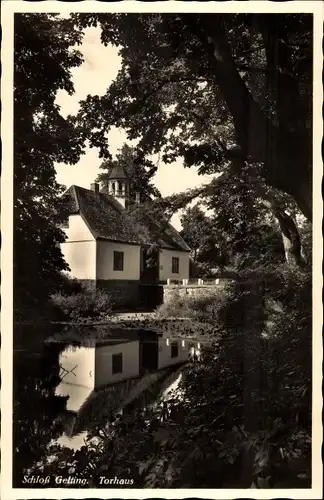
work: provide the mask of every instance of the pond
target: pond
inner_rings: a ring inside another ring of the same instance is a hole
[[[44,468],[44,456],[48,463],[57,461],[57,454],[74,453],[90,441],[99,429],[105,429],[107,423],[134,415],[138,412],[159,404],[164,405],[177,389],[187,363],[190,358],[198,359],[200,355],[200,343],[191,339],[163,334],[150,330],[132,328],[86,327],[66,327],[57,327],[51,332],[29,327],[20,328],[15,337],[14,362],[14,389],[13,442],[14,450],[13,477],[14,487],[39,487],[56,485],[43,483],[41,472]],[[40,470],[40,476],[35,476],[35,470]]]

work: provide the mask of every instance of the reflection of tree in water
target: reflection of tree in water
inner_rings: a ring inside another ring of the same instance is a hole
[[[55,388],[59,381],[59,374],[58,355],[60,347],[43,347],[42,352],[29,352],[25,350],[14,355],[14,408],[13,423],[14,475],[13,480],[15,488],[19,486],[26,471],[46,455],[49,442],[60,435],[62,431],[61,425],[56,418],[65,406],[66,398],[55,396]]]

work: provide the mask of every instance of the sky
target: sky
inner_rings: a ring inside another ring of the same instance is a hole
[[[80,67],[72,69],[72,76],[76,93],[70,96],[64,91],[58,91],[56,102],[61,106],[61,113],[65,116],[69,114],[74,114],[78,111],[79,101],[84,99],[88,94],[97,95],[103,95],[109,85],[116,76],[120,67],[121,61],[116,48],[103,46],[100,41],[100,28],[88,28],[85,33],[83,43],[79,48],[84,58],[84,62]],[[198,176],[196,168],[184,168],[180,160],[172,164],[166,165],[161,162],[153,181],[164,197],[205,183],[213,176]],[[88,148],[86,154],[82,156],[78,164],[72,165],[56,164],[57,181],[68,187],[73,184],[88,188],[98,175],[101,162],[96,148]],[[114,128],[110,133],[108,140],[111,152],[114,156],[125,141],[129,143],[123,130]],[[174,215],[171,222],[177,229],[181,229],[180,218],[180,213]]]

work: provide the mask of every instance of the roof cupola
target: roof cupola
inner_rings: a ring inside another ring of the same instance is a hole
[[[129,180],[123,168],[119,165],[113,167],[110,172],[108,176],[108,194],[112,196],[125,208],[127,207],[129,200]]]

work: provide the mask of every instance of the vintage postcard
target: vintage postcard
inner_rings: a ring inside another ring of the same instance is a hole
[[[1,349],[1,491],[3,500],[69,498],[287,498],[313,499],[322,498],[322,297],[322,119],[323,3],[316,1],[273,2],[261,1],[244,2],[117,2],[3,1],[2,6],[2,83],[1,270],[2,274]]]

